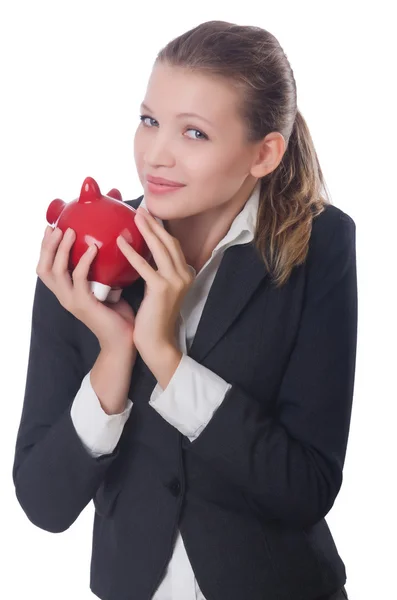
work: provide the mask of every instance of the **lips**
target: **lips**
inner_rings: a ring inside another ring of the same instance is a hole
[[[149,183],[153,183],[153,184],[166,186],[171,187],[182,187],[186,184],[183,184],[179,182],[162,178],[150,176],[145,177]]]

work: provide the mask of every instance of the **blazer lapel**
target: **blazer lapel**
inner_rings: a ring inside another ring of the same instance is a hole
[[[268,274],[264,263],[252,242],[251,243],[231,246],[224,252],[221,262],[209,292],[194,339],[188,354],[200,363],[225,333],[248,303],[255,291]]]

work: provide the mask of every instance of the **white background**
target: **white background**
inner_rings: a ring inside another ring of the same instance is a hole
[[[359,287],[359,330],[355,395],[343,486],[327,519],[348,574],[346,588],[351,600],[387,600],[397,597],[396,568],[396,435],[396,316],[395,276],[396,254],[396,95],[393,89],[397,63],[394,24],[391,14],[392,2],[252,2],[246,0],[235,7],[218,1],[190,3],[180,1],[139,3],[114,1],[12,1],[0,4],[0,72],[1,282],[1,377],[2,405],[0,525],[2,553],[1,597],[8,600],[57,600],[94,598],[88,586],[94,504],[90,503],[70,529],[58,535],[42,531],[30,523],[16,500],[11,476],[15,439],[22,406],[30,335],[31,310],[40,245],[46,224],[45,213],[49,202],[57,196],[68,202],[78,197],[83,180],[88,174],[96,179],[103,193],[116,186],[127,200],[143,194],[134,165],[133,138],[151,66],[159,49],[174,37],[204,21],[216,19],[261,26],[277,36],[293,67],[298,89],[298,105],[309,126],[333,203],[353,217],[357,227],[357,256]]]

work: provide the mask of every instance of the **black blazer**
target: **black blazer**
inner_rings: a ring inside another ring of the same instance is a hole
[[[176,532],[179,527],[198,582],[207,600],[313,600],[343,587],[347,575],[325,520],[340,489],[351,415],[355,365],[357,322],[355,223],[346,213],[331,205],[314,220],[308,258],[302,266],[295,268],[287,284],[276,290],[252,242],[227,248],[208,297],[189,355],[233,385],[200,437],[191,442],[147,404],[157,381],[139,355],[133,370],[129,395],[135,404],[114,453],[94,459],[82,446],[70,418],[70,407],[85,374],[92,368],[100,350],[96,336],[62,307],[53,293],[37,278],[33,307],[31,341],[23,409],[16,442],[13,476],[17,497],[28,518],[38,527],[51,532],[62,532],[69,528],[92,498],[95,506],[90,587],[102,600],[150,600],[171,557]],[[122,293],[137,311],[145,288],[141,278]],[[143,196],[127,203],[137,208]]]

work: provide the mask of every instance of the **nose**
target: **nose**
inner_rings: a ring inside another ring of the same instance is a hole
[[[174,164],[174,159],[169,138],[156,131],[156,135],[152,135],[150,141],[147,142],[146,151],[144,156],[146,164],[152,167],[163,166],[172,167]]]

